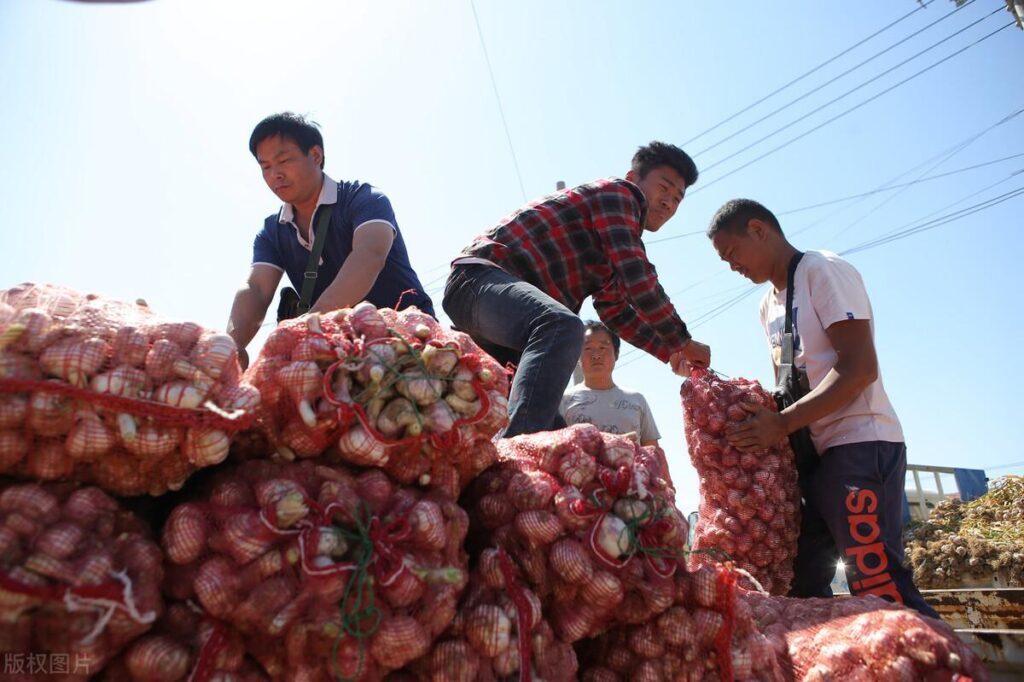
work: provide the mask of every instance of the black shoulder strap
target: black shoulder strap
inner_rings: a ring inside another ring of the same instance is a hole
[[[323,251],[329,226],[332,209],[332,205],[323,205],[318,208],[319,218],[315,224],[315,235],[308,263],[304,273],[304,277],[298,307],[299,314],[303,314],[308,311],[312,303],[312,298],[318,273],[320,258]]]
[[[797,252],[791,259],[788,266],[786,297],[786,304],[784,332],[781,350],[781,363],[784,365],[792,365],[794,353],[794,346],[792,322],[792,311],[794,294],[795,274],[798,265],[804,254],[803,252]]]

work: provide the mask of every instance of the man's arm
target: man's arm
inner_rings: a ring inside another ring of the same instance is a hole
[[[707,367],[710,361],[710,349],[702,343],[692,341],[686,327],[658,281],[656,270],[647,258],[646,251],[641,240],[637,200],[629,190],[620,186],[611,186],[599,196],[593,209],[593,224],[609,263],[615,271],[622,296],[635,313],[638,320],[652,329],[660,339],[664,349],[655,355],[664,362],[671,361],[673,371],[679,372],[683,360],[699,367]]]
[[[837,354],[836,363],[819,385],[798,401],[781,412],[776,413],[760,405],[744,404],[744,408],[752,415],[749,419],[728,429],[727,436],[730,444],[742,451],[758,451],[775,445],[791,433],[831,414],[847,405],[878,378],[877,358],[869,319],[837,321],[826,329],[826,333]]]
[[[252,266],[247,282],[236,293],[229,318],[227,332],[234,340],[239,350],[239,356],[244,368],[249,364],[244,350],[257,333],[276,292],[283,273],[278,269],[265,263],[257,263]]]
[[[353,248],[334,280],[317,300],[311,308],[311,312],[325,312],[355,305],[363,299],[373,286],[385,264],[395,237],[395,229],[390,223],[380,220],[374,220],[358,226],[353,235]]]

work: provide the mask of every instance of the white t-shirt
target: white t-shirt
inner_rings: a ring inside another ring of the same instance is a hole
[[[641,442],[660,439],[660,434],[655,424],[651,410],[642,394],[616,387],[604,390],[590,389],[583,382],[566,389],[561,402],[559,412],[569,425],[584,423],[592,424],[604,433],[621,434],[636,432]]]
[[[872,336],[874,329],[872,309],[861,276],[853,266],[832,252],[807,251],[801,260],[794,275],[794,364],[806,373],[812,389],[820,384],[836,362],[837,356],[825,330],[837,321],[858,319],[870,321]],[[903,442],[904,437],[899,420],[885,392],[880,371],[878,378],[845,407],[811,424],[810,429],[814,444],[819,453],[837,445],[872,441]],[[761,319],[775,363],[780,362],[785,319],[786,291],[771,290],[765,295],[760,308]]]

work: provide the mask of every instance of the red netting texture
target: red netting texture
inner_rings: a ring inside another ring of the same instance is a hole
[[[210,616],[228,623],[245,637],[248,652],[271,677],[315,681],[339,678],[373,680],[424,655],[455,617],[457,600],[468,581],[468,560],[463,546],[468,523],[465,512],[446,496],[403,486],[378,469],[357,472],[312,462],[278,463],[266,460],[246,462],[218,473],[203,496],[175,507],[164,527],[162,539],[169,565],[165,590],[176,600],[192,600]]]
[[[707,371],[695,371],[681,389],[685,418],[685,430],[691,461],[700,478],[701,502],[690,565],[698,565],[726,558],[754,576],[766,590],[773,594],[787,594],[791,583],[799,529],[799,490],[793,453],[787,441],[760,453],[741,453],[728,444],[725,435],[727,424],[744,421],[749,415],[739,404],[752,403],[775,409],[774,399],[757,382],[743,379],[724,380]]]
[[[235,344],[229,336],[208,331],[195,323],[166,321],[143,305],[126,303],[51,285],[26,284],[0,292],[0,473],[38,480],[70,480],[93,483],[116,495],[160,494],[181,487],[190,474],[200,468],[220,463],[228,455],[231,437],[251,421],[260,394],[242,381]]]
[[[143,523],[96,487],[76,488],[70,484],[4,484],[0,490],[0,658],[10,662],[14,656],[58,656],[70,664],[46,679],[77,681],[87,679],[132,640],[149,629],[164,609],[160,589],[164,561],[159,547],[150,539]]]
[[[754,619],[758,627],[768,638],[786,673],[786,679],[804,682],[887,680],[894,682],[987,680],[988,676],[975,653],[946,624],[873,596],[826,599],[796,599],[766,596],[743,591],[737,601]]]
[[[262,394],[259,423],[280,459],[320,457],[361,466],[378,466],[403,483],[413,482],[445,490],[454,497],[471,478],[495,461],[492,437],[506,424],[508,381],[505,371],[465,334],[445,329],[429,316],[412,307],[400,312],[377,308],[366,302],[325,315],[310,314],[282,323],[270,337],[246,377]]]
[[[572,642],[595,635],[613,622],[641,622],[666,609],[673,599],[672,577],[680,568],[687,535],[687,522],[674,506],[674,492],[662,477],[654,451],[640,447],[627,437],[603,434],[591,425],[576,425],[562,430],[521,436],[499,441],[500,463],[477,478],[463,497],[479,546],[495,546],[506,551],[523,576],[527,586],[540,597],[553,628],[563,641]]]

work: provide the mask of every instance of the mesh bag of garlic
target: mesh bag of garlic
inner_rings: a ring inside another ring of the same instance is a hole
[[[451,627],[434,645],[428,654],[408,667],[409,679],[437,682],[467,682],[517,679],[523,682],[538,680],[558,681],[576,679],[577,658],[572,646],[558,639],[543,613],[539,597],[528,587],[508,555],[502,550],[488,548],[480,555],[477,567],[471,574],[470,583]]]
[[[231,437],[250,421],[259,399],[258,391],[242,382],[235,344],[229,336],[209,332],[193,322],[166,322],[143,305],[129,304],[56,286],[27,284],[0,292],[0,473],[39,480],[71,480],[93,483],[116,495],[160,494],[180,487],[195,470],[220,463],[228,456]]]
[[[740,612],[752,616],[757,626],[767,637],[783,668],[785,679],[803,682],[823,682],[829,680],[915,682],[922,680],[969,681],[980,682],[988,679],[988,675],[977,656],[945,623],[873,596],[825,599],[797,599],[767,596],[754,592],[740,591],[737,602]]]
[[[289,463],[255,459],[215,473],[201,497],[174,507],[163,528],[162,541],[167,560],[165,591],[174,600],[195,602],[209,616],[223,621],[244,635],[248,652],[272,678],[294,680],[375,679],[426,654],[432,642],[450,625],[468,578],[468,559],[463,546],[468,524],[467,514],[446,496],[400,485],[379,468],[358,472],[308,461]]]
[[[412,307],[399,312],[365,303],[324,315],[310,314],[281,323],[269,338],[245,378],[259,388],[262,400],[258,422],[280,458],[288,460],[326,455],[328,460],[382,468],[403,483],[417,483],[447,490],[454,498],[469,480],[492,463],[496,455],[490,439],[507,423],[508,378],[502,367],[462,333],[445,329],[432,318]]]
[[[20,658],[60,656],[73,664],[46,679],[78,682],[95,674],[130,641],[149,630],[164,609],[160,591],[163,557],[158,545],[150,539],[145,525],[97,487],[76,487],[72,484],[5,483],[0,491],[0,657],[8,662]],[[32,674],[3,679],[39,679]]]
[[[269,682],[270,679],[246,653],[244,640],[240,634],[222,622],[204,615],[196,606],[180,603],[168,605],[167,610],[151,631],[132,642],[117,658],[103,669],[102,679],[108,682]]]
[[[966,503],[958,499],[948,499],[938,504],[926,521],[910,525],[905,540],[906,554],[913,569],[915,584],[922,588],[966,587],[973,585],[995,585],[1003,587],[1024,587],[1024,477],[1009,475],[993,481],[985,495]]]
[[[722,380],[710,371],[694,371],[681,389],[686,435],[691,461],[699,476],[701,503],[690,562],[691,566],[716,561],[723,556],[754,576],[765,589],[773,594],[787,594],[792,581],[799,529],[799,490],[793,452],[786,442],[761,453],[741,453],[726,443],[725,430],[728,423],[743,421],[748,415],[739,403],[756,403],[776,410],[774,400],[757,382],[742,379]]]
[[[639,623],[669,607],[675,590],[671,577],[680,569],[688,530],[686,521],[674,506],[674,491],[666,484],[653,451],[639,446],[628,437],[603,434],[591,425],[582,424],[555,431],[520,436],[498,442],[500,462],[472,482],[461,502],[470,514],[472,526],[471,541],[481,547],[493,545],[506,551],[521,572],[528,587],[538,595],[557,635],[568,643],[592,636],[616,622]]]
[[[643,623],[617,626],[596,638],[579,645],[581,678],[586,682],[610,682],[679,680],[686,682],[740,680],[780,681],[785,679],[783,668],[767,637],[759,631],[749,611],[737,597],[746,591],[738,586],[739,575],[733,566],[726,564],[699,566],[691,573],[679,572],[673,577],[676,591],[671,607]]]

